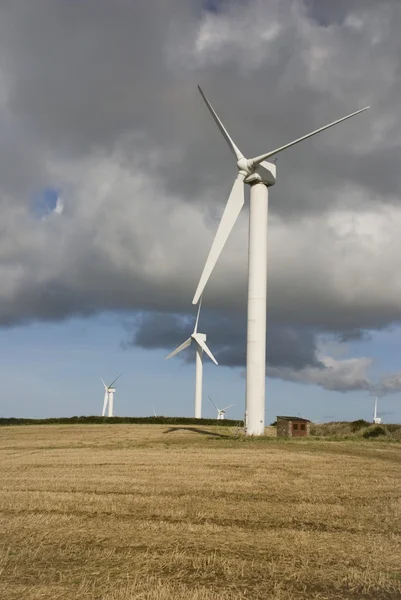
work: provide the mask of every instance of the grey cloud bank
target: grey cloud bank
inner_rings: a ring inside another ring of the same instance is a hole
[[[174,331],[184,329],[176,313],[186,314],[234,174],[229,152],[197,93],[196,84],[200,81],[239,147],[251,155],[266,151],[370,103],[372,110],[283,154],[278,159],[278,181],[271,194],[269,241],[268,323],[268,364],[272,376],[333,386],[333,370],[350,388],[366,389],[368,363],[329,365],[318,355],[316,334],[327,331],[354,340],[357,331],[378,329],[401,321],[401,275],[396,268],[401,250],[400,231],[401,81],[401,15],[398,1],[337,3],[277,0],[222,3],[219,11],[204,11],[199,4],[179,0],[118,2],[88,0],[84,3],[40,0],[33,2],[0,3],[0,205],[2,211],[0,257],[0,322],[4,327],[31,320],[55,320],[104,311],[141,312],[134,339],[142,347],[175,347]],[[234,334],[229,322],[244,324],[247,222],[243,214],[207,289],[205,300],[215,332],[217,354],[224,365],[242,366],[244,354],[241,326]],[[50,184],[62,190],[64,213],[39,222],[29,209],[32,195]]]

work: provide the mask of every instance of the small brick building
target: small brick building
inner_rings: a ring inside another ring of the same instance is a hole
[[[310,421],[306,419],[300,417],[284,416],[277,416],[277,437],[301,437],[310,435]]]

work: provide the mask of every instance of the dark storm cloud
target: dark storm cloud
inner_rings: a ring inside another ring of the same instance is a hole
[[[189,17],[196,18],[185,0],[171,0],[161,3],[156,0],[119,1],[111,3],[106,0],[78,2],[38,0],[34,3],[19,2],[3,4],[0,8],[1,45],[7,52],[3,58],[6,74],[10,73],[9,102],[13,112],[48,143],[60,151],[85,152],[97,146],[104,147],[114,143],[121,134],[132,129],[149,131],[151,123],[163,139],[163,122],[172,107],[168,84],[169,76],[163,59],[165,39],[174,32],[174,21],[177,16],[181,25],[185,26]]]
[[[344,343],[352,341],[368,341],[372,338],[369,333],[360,329],[355,329],[353,330],[351,329],[340,334],[339,334],[338,338],[340,342]]]
[[[2,7],[0,28],[6,74],[10,73],[8,94],[13,113],[33,132],[59,153],[86,153],[95,148],[110,148],[129,130],[144,134],[150,145],[165,153],[161,170],[166,188],[191,201],[209,182],[214,185],[220,176],[221,165],[229,186],[230,157],[196,91],[196,81],[201,81],[214,102],[224,113],[224,118],[238,143],[250,154],[270,149],[361,106],[367,93],[372,97],[372,70],[366,61],[366,45],[339,30],[339,42],[344,35],[354,57],[355,68],[362,64],[366,78],[358,94],[358,75],[348,82],[349,89],[336,95],[316,82],[305,82],[305,52],[294,52],[304,43],[294,14],[291,19],[286,2],[280,9],[275,1],[270,10],[280,29],[272,56],[261,46],[263,59],[251,65],[246,74],[246,85],[240,85],[244,74],[238,69],[235,28],[232,34],[232,58],[215,64],[213,60],[198,64],[191,55],[193,39],[201,25],[200,14],[184,0],[125,2],[49,2],[43,0],[29,4],[16,2]],[[282,177],[276,193],[275,211],[284,212],[326,206],[325,200],[307,192],[313,179],[312,187],[356,181],[367,189],[380,187],[381,193],[392,194],[399,185],[399,170],[389,166],[379,180],[370,167],[375,160],[387,165],[392,156],[386,156],[384,149],[376,155],[367,144],[363,152],[351,153],[346,149],[355,134],[370,130],[370,117],[358,116],[353,124],[342,125],[334,136],[343,143],[330,147],[327,137],[305,143],[302,150],[290,151],[280,159],[292,178]],[[239,3],[222,7],[223,15],[216,15],[216,20],[226,18],[239,28],[248,10],[262,17],[269,8],[245,7]],[[379,68],[384,58],[381,53],[392,49],[389,60],[399,47],[378,47],[375,56]],[[395,77],[393,94],[401,90]],[[256,38],[264,33],[260,25],[255,31]],[[221,51],[223,58],[227,51],[224,45]],[[334,75],[339,71],[333,63]],[[333,41],[327,39],[329,50]]]
[[[324,26],[327,26],[335,24],[342,24],[349,12],[350,6],[349,0],[335,0],[334,2],[331,0],[303,0],[304,4],[307,9],[307,13],[312,19],[316,19],[318,23]],[[353,0],[352,5],[352,10],[356,12],[361,9],[365,9],[376,4],[376,0]]]
[[[312,331],[287,327],[273,324],[268,327],[267,354],[267,364],[274,366],[289,367],[293,369],[301,369],[307,366],[324,367],[316,357],[316,340]],[[245,318],[239,318],[217,315],[205,312],[201,317],[199,324],[199,331],[208,332],[208,344],[220,365],[234,367],[241,367],[245,366],[246,332],[246,325]],[[149,349],[160,348],[171,351],[191,335],[194,327],[194,317],[151,312],[140,314],[135,321],[133,339],[126,343]]]

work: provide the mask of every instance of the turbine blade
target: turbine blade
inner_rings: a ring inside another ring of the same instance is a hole
[[[202,90],[198,84],[199,91],[211,114],[231,150],[239,161],[242,157],[243,159],[243,155],[233,141],[219,118],[208,100]]]
[[[201,276],[192,303],[196,304],[203,293],[204,289],[218,259],[244,204],[244,176],[239,174],[234,183],[219,225]]]
[[[189,338],[184,342],[167,356],[165,359],[166,360],[174,356],[183,350],[190,346],[192,340],[193,339]]]
[[[222,409],[224,411],[228,410],[229,408],[234,406],[234,404],[230,404],[232,405],[229,405]]]
[[[208,397],[211,402],[216,409],[218,412],[219,410],[218,408],[210,396],[209,394]]]
[[[104,400],[102,412],[102,417],[106,416],[105,415],[107,405],[108,395],[107,388],[106,388],[104,396]]]
[[[111,388],[116,381],[120,378],[123,373],[120,373],[115,379],[108,387],[109,388]]]
[[[204,340],[198,337],[198,334],[193,334],[193,338],[194,338],[196,342],[200,347],[209,357],[217,366],[219,364],[218,363],[210,350]]]
[[[107,386],[102,378],[101,379],[101,380],[104,386],[105,390],[107,389]]]
[[[197,330],[199,318],[200,312],[202,301],[202,295],[199,302],[199,304],[195,325],[194,332],[192,333],[197,333]]]
[[[266,159],[276,154],[277,154],[290,147],[309,138],[350,118],[365,111],[371,107],[368,106],[355,112],[331,123],[325,126],[311,132],[287,144],[265,154],[255,157],[251,159],[251,163],[254,165],[260,164]]]

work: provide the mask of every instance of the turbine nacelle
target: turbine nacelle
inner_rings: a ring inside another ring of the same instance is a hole
[[[261,182],[269,186],[274,185],[276,181],[276,164],[267,161],[263,161],[260,163],[255,163],[253,159],[247,159],[244,157],[237,161],[237,166],[240,174],[243,178],[244,182],[251,185],[255,183]]]
[[[260,164],[256,165],[253,169],[252,173],[247,176],[244,180],[244,182],[250,185],[257,183],[262,183],[269,187],[276,183],[276,164],[264,161]]]
[[[207,335],[202,333],[196,333],[198,332],[191,334],[191,338],[196,342],[199,343],[199,341],[201,341],[206,342],[207,338]]]

